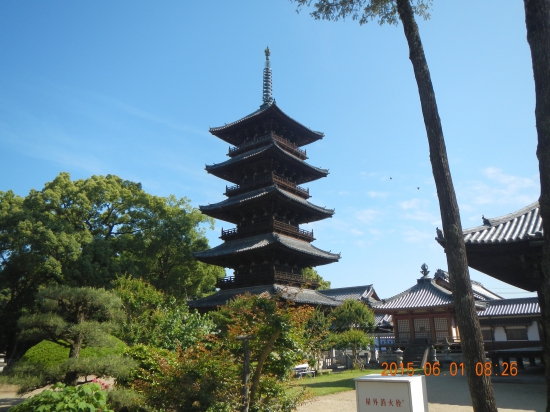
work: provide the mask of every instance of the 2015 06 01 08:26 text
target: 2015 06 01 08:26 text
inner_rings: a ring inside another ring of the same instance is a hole
[[[383,362],[382,365],[383,369],[382,376],[395,376],[399,375],[404,376],[414,376],[416,371],[413,366],[413,362],[407,362],[406,366],[403,362],[398,363],[394,362]],[[491,376],[493,372],[492,362],[477,362],[475,366],[475,372],[476,376]],[[439,362],[425,362],[423,370],[425,376],[441,376],[441,366]],[[502,362],[503,372],[499,375],[504,376],[516,376],[518,371],[516,362]],[[464,376],[464,363],[450,362],[448,373],[452,376]],[[446,372],[442,374],[446,377]]]

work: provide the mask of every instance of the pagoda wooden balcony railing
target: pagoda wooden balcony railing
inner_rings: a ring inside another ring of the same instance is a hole
[[[314,241],[313,231],[307,231],[286,223],[272,219],[261,221],[257,223],[236,228],[225,230],[222,227],[220,239],[225,240],[229,240],[270,232],[280,233],[303,240],[310,242]]]
[[[244,184],[240,185],[226,186],[226,191],[224,194],[227,196],[234,196],[266,185],[266,183],[272,183],[276,184],[282,188],[305,199],[307,199],[311,197],[309,193],[309,188],[306,189],[296,185],[295,183],[285,178],[279,176],[272,172],[270,175],[262,176]]]
[[[216,285],[220,290],[231,289],[241,287],[252,286],[276,283],[295,286],[307,286],[311,289],[315,289],[319,286],[318,282],[307,280],[300,274],[293,273],[276,270],[267,270],[269,271],[264,271],[234,276],[228,276],[217,281]]]
[[[267,141],[271,140],[275,141],[292,154],[302,160],[307,160],[307,155],[306,150],[300,149],[297,145],[286,139],[272,132],[269,133],[269,134],[254,138],[254,139],[243,142],[241,145],[234,147],[230,147],[227,155],[231,157],[235,156],[248,150],[256,146],[260,146]]]

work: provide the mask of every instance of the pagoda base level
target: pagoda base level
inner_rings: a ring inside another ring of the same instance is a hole
[[[217,281],[216,287],[222,290],[232,289],[252,286],[267,285],[276,283],[285,285],[303,287],[309,289],[316,289],[320,286],[318,282],[307,280],[300,274],[278,271],[274,271],[270,272],[264,272],[233,276],[228,276]]]

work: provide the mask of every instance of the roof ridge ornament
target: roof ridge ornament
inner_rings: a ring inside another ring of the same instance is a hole
[[[269,57],[271,53],[268,46],[264,51],[266,58],[265,67],[263,71],[263,103],[260,107],[262,110],[268,107],[275,102],[272,95],[272,74]]]
[[[427,278],[429,273],[431,273],[428,270],[428,264],[427,266],[424,262],[421,267],[421,271],[420,272],[423,276],[423,278]]]

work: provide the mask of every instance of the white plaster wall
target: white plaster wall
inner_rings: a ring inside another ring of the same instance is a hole
[[[541,340],[540,337],[538,329],[538,322],[534,321],[533,321],[531,325],[527,328],[527,332],[528,340],[531,341],[536,341]]]
[[[495,328],[494,326],[494,340],[497,341],[507,341],[507,337],[505,332],[504,327],[500,326],[496,326]]]

